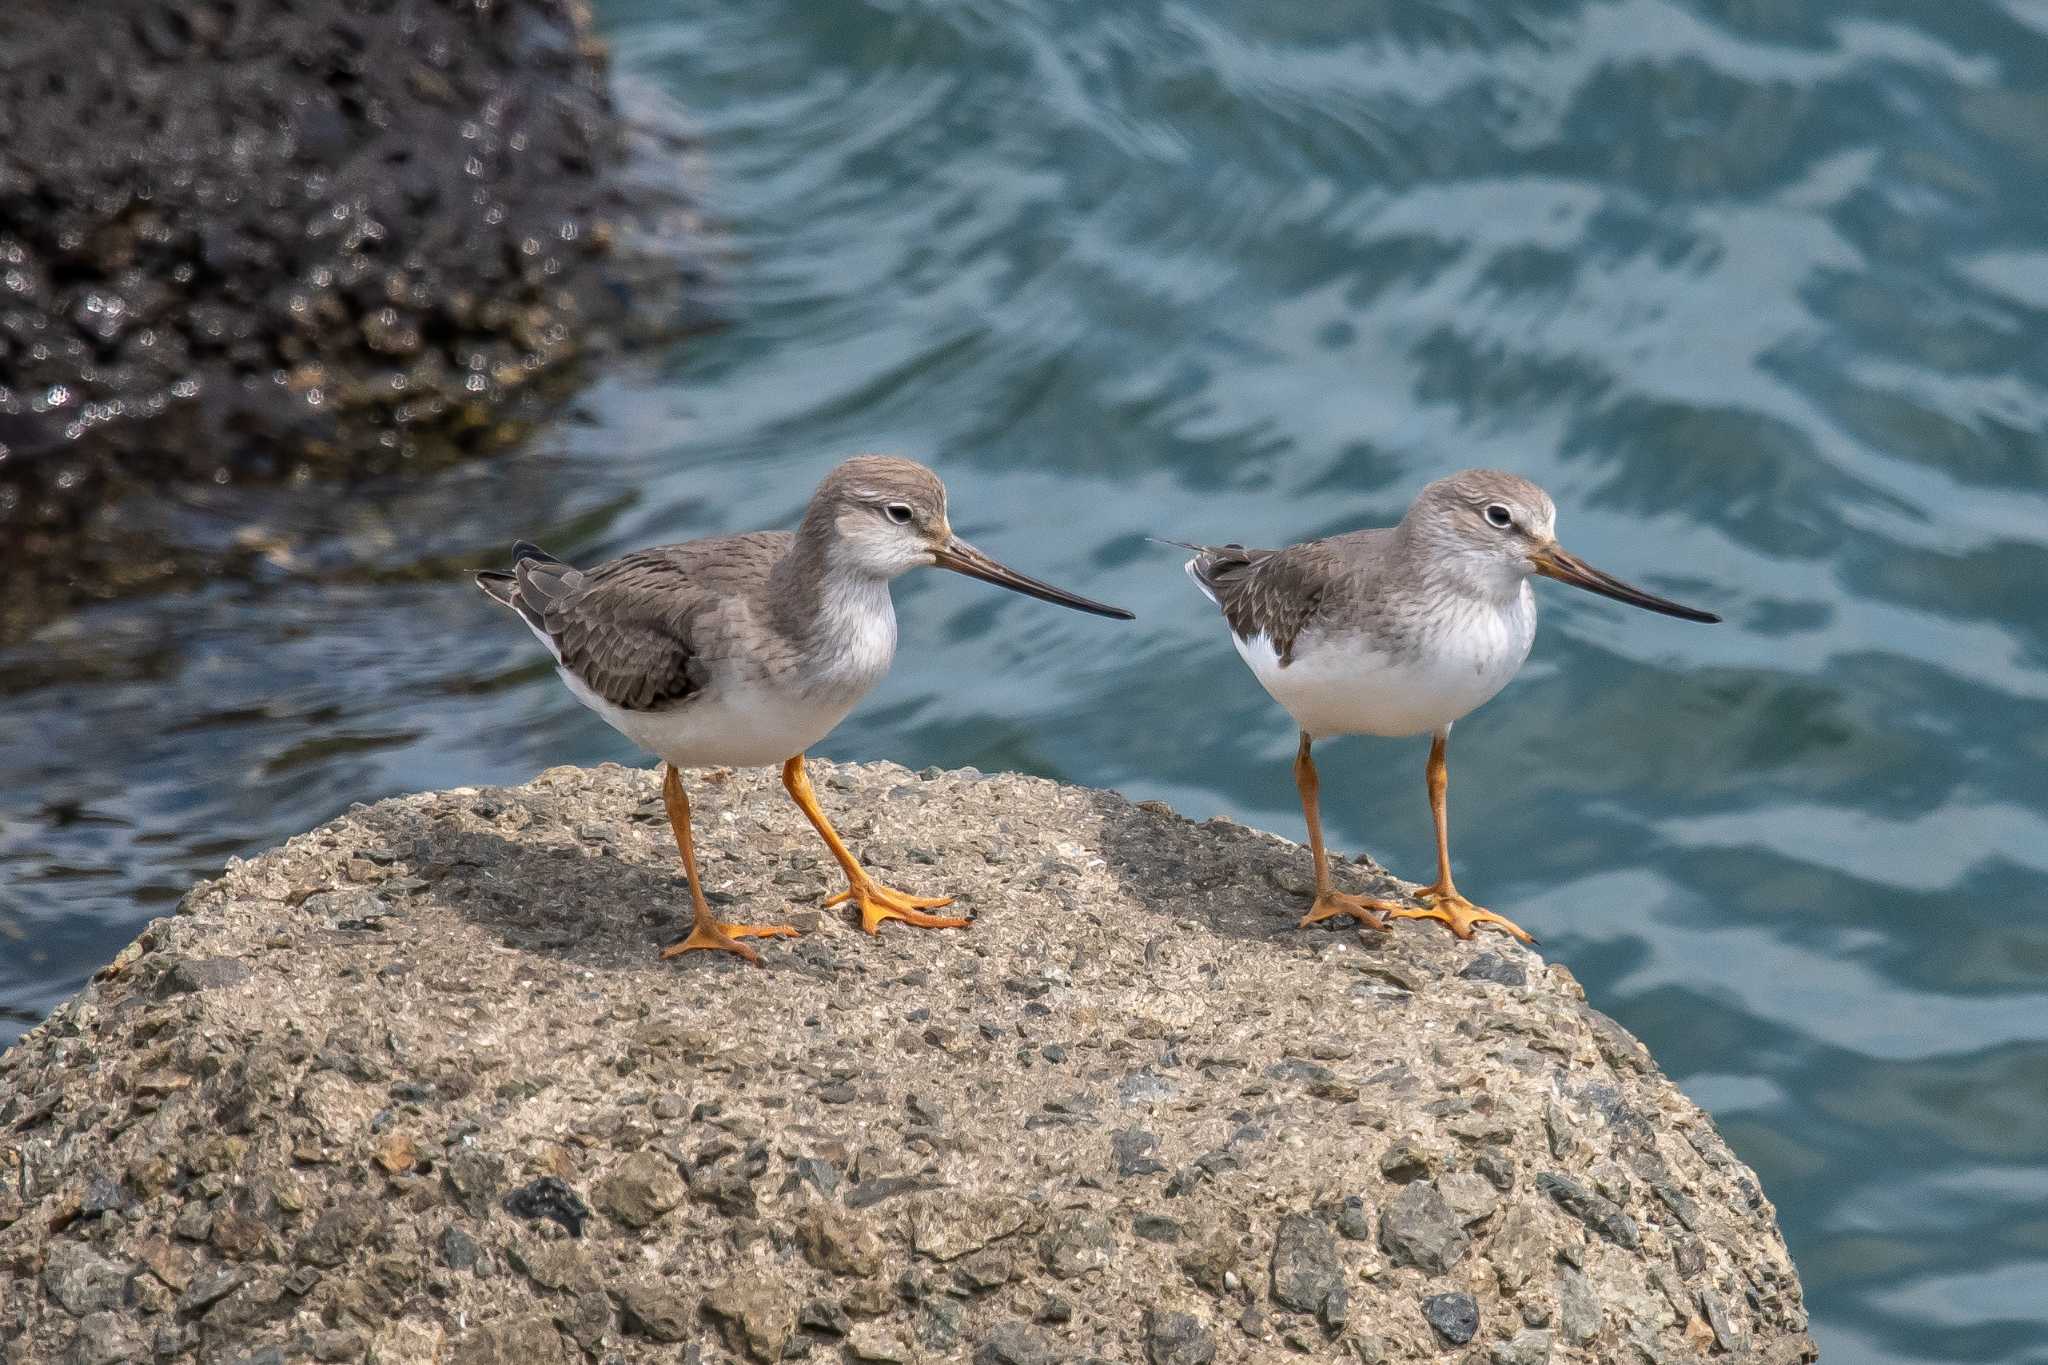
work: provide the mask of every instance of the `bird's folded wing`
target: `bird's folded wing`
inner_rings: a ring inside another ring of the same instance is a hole
[[[630,555],[590,572],[559,571],[567,566],[520,563],[522,597],[546,599],[540,612],[565,668],[603,700],[629,710],[661,709],[686,699],[704,687],[703,642],[694,638],[706,623],[705,598],[688,583],[682,566],[652,554]]]
[[[1234,635],[1245,641],[1264,636],[1271,644],[1282,667],[1291,663],[1295,644],[1304,629],[1318,618],[1326,592],[1341,574],[1342,567],[1319,542],[1310,542],[1280,550],[1259,550],[1227,545],[1207,552],[1197,560],[1196,571],[1221,608]]]

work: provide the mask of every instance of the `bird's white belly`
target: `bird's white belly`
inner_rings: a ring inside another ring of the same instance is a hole
[[[1495,696],[1518,671],[1533,638],[1533,605],[1524,628],[1519,612],[1485,613],[1463,629],[1444,633],[1423,650],[1385,653],[1359,637],[1309,636],[1297,640],[1292,661],[1283,668],[1270,641],[1264,635],[1245,640],[1233,635],[1233,644],[1263,686],[1312,738],[1356,734],[1400,736],[1439,731]]]
[[[817,700],[767,687],[744,687],[701,694],[676,707],[651,711],[631,711],[608,703],[566,670],[558,670],[570,691],[611,726],[649,752],[679,767],[779,765],[821,741],[850,711],[858,698]]]

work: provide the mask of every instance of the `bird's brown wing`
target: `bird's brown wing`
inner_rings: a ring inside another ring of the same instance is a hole
[[[1234,635],[1245,640],[1260,636],[1268,638],[1282,667],[1292,662],[1294,646],[1304,629],[1319,618],[1329,591],[1343,578],[1343,563],[1323,541],[1312,541],[1278,550],[1252,549],[1237,544],[1200,548],[1188,565],[1189,573],[1221,609]]]
[[[562,666],[602,699],[629,711],[666,708],[688,700],[708,684],[708,662],[723,646],[716,634],[720,607],[779,559],[786,532],[678,544],[633,552],[587,570],[578,570],[526,544],[516,547],[517,562],[508,603],[553,645]]]

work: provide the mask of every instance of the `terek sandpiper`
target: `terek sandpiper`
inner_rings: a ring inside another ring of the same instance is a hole
[[[1446,820],[1447,744],[1452,724],[1494,696],[1520,670],[1534,639],[1537,609],[1528,579],[1539,574],[1652,611],[1702,623],[1720,617],[1655,596],[1593,568],[1557,544],[1553,499],[1518,475],[1471,469],[1431,483],[1419,493],[1397,527],[1356,531],[1275,550],[1174,543],[1197,552],[1184,566],[1198,588],[1223,610],[1239,655],[1301,729],[1294,771],[1308,829],[1315,874],[1315,898],[1302,927],[1342,914],[1384,929],[1382,914],[1440,920],[1465,939],[1477,924],[1492,924],[1529,943],[1532,938],[1508,919],[1474,905],[1456,890],[1450,866]],[[1420,907],[1337,892],[1332,887],[1319,819],[1319,783],[1310,752],[1314,739],[1354,734],[1401,736],[1432,734],[1426,773],[1437,848],[1437,881],[1414,894]]]
[[[548,649],[568,690],[617,730],[666,762],[662,794],[687,877],[693,912],[691,932],[661,951],[664,958],[697,949],[718,949],[760,960],[740,938],[794,936],[791,926],[722,924],[712,918],[700,885],[681,767],[781,765],[783,785],[819,833],[850,884],[825,905],[853,901],[871,935],[888,918],[931,929],[965,927],[968,919],[927,914],[952,900],[911,896],[877,883],[846,848],[820,807],[805,770],[803,752],[828,734],[888,671],[898,639],[889,582],[914,567],[937,566],[1061,605],[1121,620],[1131,613],[1068,593],[1009,569],[952,533],[944,486],[934,472],[908,459],[860,455],[835,467],[814,493],[798,530],[710,538],[636,551],[586,570],[575,568],[522,541],[513,548],[514,573],[479,572],[475,581],[494,600],[514,610]]]

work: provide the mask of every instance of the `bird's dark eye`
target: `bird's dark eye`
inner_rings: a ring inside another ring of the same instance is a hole
[[[891,503],[884,506],[885,515],[893,522],[900,525],[908,525],[913,519],[913,510],[909,505],[901,503]]]
[[[1495,527],[1504,529],[1510,527],[1513,523],[1513,517],[1511,511],[1506,505],[1495,503],[1487,506],[1484,510],[1484,515],[1487,521]]]

